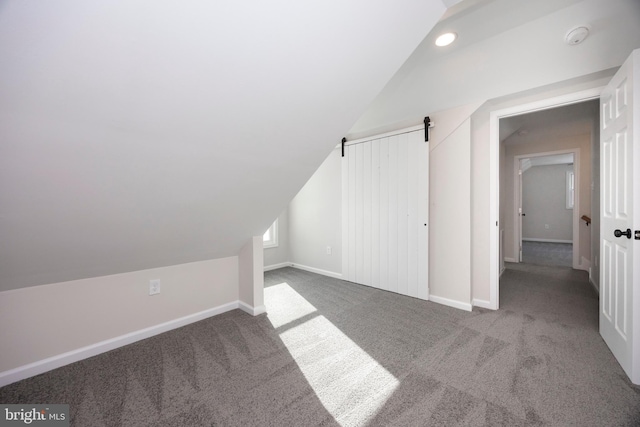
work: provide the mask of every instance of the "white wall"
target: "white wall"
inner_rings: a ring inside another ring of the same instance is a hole
[[[430,218],[429,239],[429,280],[430,300],[471,310],[471,300],[470,276],[471,272],[471,241],[469,237],[471,229],[470,132],[470,120],[468,115],[459,127],[440,141],[435,141],[431,144],[429,172],[430,188],[429,214]],[[433,116],[437,124],[438,114]]]
[[[323,163],[290,203],[288,213],[289,235],[289,261],[303,267],[309,267],[338,275],[342,274],[341,193],[341,149],[334,149]],[[327,254],[327,246],[331,246],[331,254]]]
[[[554,241],[558,240],[571,241],[573,233],[573,209],[566,209],[566,173],[573,170],[573,165],[546,165],[534,166],[524,171],[522,177],[522,208],[525,215],[522,219],[522,239],[529,239]]]
[[[237,255],[247,240],[268,226],[431,29],[446,9],[441,1],[397,0],[393,1],[314,2],[313,7],[301,7],[290,2],[195,1],[187,7],[176,1],[154,2],[151,8],[125,0],[74,2],[41,2],[37,8],[19,0],[1,2],[0,49],[1,78],[0,127],[1,140],[0,171],[0,291]]]
[[[265,312],[264,299],[264,272],[263,249],[263,235],[258,236],[253,236],[245,245],[240,252],[238,259],[239,274],[238,278],[239,282],[239,302],[244,310],[253,315],[261,314]]]
[[[486,305],[490,299],[489,254],[490,229],[495,225],[489,223],[489,163],[490,142],[489,121],[491,111],[498,110],[598,87],[603,87],[616,70],[608,70],[604,72],[501,98],[482,104],[471,104],[454,109],[428,114],[437,126],[431,130],[431,147],[432,151],[452,134],[449,144],[463,143],[458,135],[453,137],[453,132],[470,118],[470,132],[469,161],[466,166],[470,174],[468,191],[463,186],[459,204],[453,203],[449,208],[468,209],[470,218],[470,236],[460,237],[460,241],[440,239],[432,218],[430,233],[436,231],[435,238],[430,236],[430,249],[432,253],[443,248],[456,247],[462,248],[454,256],[462,259],[461,269],[456,274],[464,275],[467,264],[470,272],[469,278],[456,283],[443,284],[437,271],[429,284],[434,295],[451,298],[463,304]],[[340,152],[336,149],[289,206],[290,261],[310,266],[323,266],[330,271],[341,271],[339,256],[330,264],[321,251],[325,245],[322,232],[313,229],[315,224],[325,230],[340,230]],[[438,166],[430,175],[430,185],[433,190],[439,185],[454,191],[461,191],[448,183],[447,172]],[[500,196],[502,203],[513,190],[507,188],[508,175],[500,173]],[[591,229],[581,223],[581,242],[588,245]],[[590,162],[590,138],[581,157],[582,164]],[[506,147],[500,147],[501,170],[508,165]],[[585,212],[591,212],[590,197],[581,197],[581,208]],[[331,235],[335,255],[341,241],[340,235]],[[430,206],[430,215],[436,215],[436,221],[442,207],[437,204]],[[313,209],[325,209],[333,214],[321,219]],[[501,210],[499,214],[500,227],[504,227],[508,216]],[[589,260],[591,251],[588,247],[580,249]],[[431,158],[431,166],[439,161],[437,156]],[[468,263],[465,259],[467,247],[470,254]],[[324,184],[320,184],[321,176],[328,181]],[[445,262],[450,263],[454,259],[447,256]],[[582,179],[589,179],[588,174],[582,173]],[[470,206],[466,206],[464,191]],[[505,237],[505,243],[510,242],[509,237]],[[552,147],[546,151],[558,150]],[[412,126],[418,123],[405,123]],[[466,295],[470,289],[470,298]],[[435,268],[432,262],[430,269]]]
[[[238,257],[224,258],[100,277],[37,286],[0,292],[0,342],[2,346],[0,353],[0,378],[4,372],[46,359],[92,346],[187,316],[220,308],[238,308],[227,304],[237,303],[239,299],[239,272]],[[149,283],[151,279],[161,279],[161,293],[153,296],[149,296]]]
[[[430,219],[430,293],[434,300],[466,309],[470,309],[471,242],[469,238],[471,226],[470,139],[470,115],[480,104],[470,104],[458,108],[428,114],[436,126],[430,130],[430,190],[431,194],[430,215],[436,215]],[[332,273],[342,273],[341,256],[342,235],[341,230],[341,152],[336,148],[289,205],[289,260],[294,264]],[[326,246],[332,246],[332,255],[326,255]]]
[[[289,240],[289,231],[288,206],[278,217],[278,246],[264,249],[264,267],[266,268],[288,262],[290,261]]]

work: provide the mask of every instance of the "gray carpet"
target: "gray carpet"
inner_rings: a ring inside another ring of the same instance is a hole
[[[598,334],[597,297],[583,273],[564,268],[509,265],[501,281],[501,311],[476,309],[470,313],[289,268],[266,273],[265,299],[269,314],[253,318],[238,309],[0,389],[1,403],[69,403],[74,426],[407,426],[416,425],[439,426],[638,426],[640,422],[640,388],[632,386]]]
[[[531,241],[522,241],[522,262],[531,264],[572,267],[573,263],[573,245],[569,243],[537,242]]]

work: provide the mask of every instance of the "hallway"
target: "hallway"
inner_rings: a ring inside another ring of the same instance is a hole
[[[542,242],[528,241],[522,240],[522,263],[531,264],[553,266],[572,267],[573,247],[572,243],[562,243]]]

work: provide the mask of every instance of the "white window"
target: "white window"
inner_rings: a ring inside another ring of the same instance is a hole
[[[573,171],[566,171],[566,209],[574,209],[575,184],[575,176]]]
[[[278,220],[276,220],[263,235],[263,247],[267,248],[278,247]]]

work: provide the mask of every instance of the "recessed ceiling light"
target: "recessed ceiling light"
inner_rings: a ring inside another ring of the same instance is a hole
[[[441,47],[446,46],[450,44],[457,38],[457,34],[453,32],[448,32],[450,33],[445,33],[441,35],[436,39],[435,43],[436,45]]]

